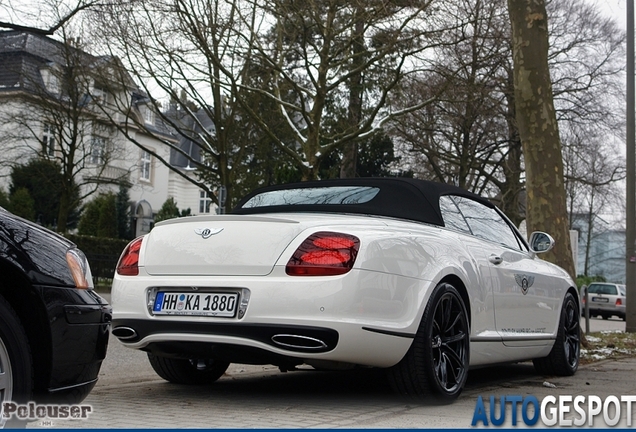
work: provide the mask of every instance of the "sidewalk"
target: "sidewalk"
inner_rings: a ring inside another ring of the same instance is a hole
[[[83,404],[92,406],[92,413],[88,420],[56,420],[50,423],[30,423],[28,427],[95,428],[384,428],[470,428],[479,395],[486,401],[493,395],[497,398],[508,395],[534,396],[540,401],[547,396],[571,395],[598,396],[604,399],[608,396],[636,395],[636,357],[599,362],[581,367],[574,377],[543,378],[535,373],[531,363],[504,366],[470,371],[468,384],[458,401],[451,405],[443,406],[426,405],[402,399],[394,395],[376,371],[322,372],[307,370],[283,373],[272,367],[232,365],[225,376],[212,386],[203,387],[171,385],[159,379],[121,385],[98,385]],[[626,427],[627,412],[623,409],[619,426]],[[596,418],[595,427],[605,427],[601,416]],[[512,427],[509,409],[504,426]],[[518,416],[518,427],[525,427]],[[636,418],[634,403],[631,415]],[[556,388],[546,387],[545,381]]]

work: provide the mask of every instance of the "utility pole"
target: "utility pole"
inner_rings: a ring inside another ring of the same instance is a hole
[[[636,177],[635,108],[634,38],[634,0],[626,0],[627,59],[626,70],[626,113],[627,117],[626,134],[626,234],[626,288],[627,292],[626,309],[626,332],[636,332]]]

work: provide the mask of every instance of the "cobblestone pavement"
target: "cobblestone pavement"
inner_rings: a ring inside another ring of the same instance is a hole
[[[548,395],[596,395],[603,398],[610,395],[636,395],[636,358],[627,358],[616,361],[604,361],[581,367],[574,377],[543,377],[537,374],[530,363],[471,370],[465,390],[454,404],[446,406],[419,403],[396,396],[389,387],[382,371],[368,370],[321,372],[310,368],[284,373],[272,366],[231,365],[226,374],[211,386],[187,386],[170,384],[158,378],[148,363],[145,353],[125,348],[112,335],[108,353],[100,374],[100,380],[82,405],[91,405],[92,412],[87,420],[46,420],[29,423],[27,428],[470,428],[478,397],[513,395],[533,395],[539,400]],[[594,324],[624,329],[624,322],[595,320]],[[509,413],[505,426],[511,426]],[[545,387],[546,381],[557,388]],[[627,415],[624,409],[621,414],[624,420]]]
[[[345,372],[324,372],[305,370],[283,373],[272,367],[232,365],[227,374],[212,386],[190,386],[174,385],[158,379],[122,384],[98,385],[83,403],[92,406],[93,412],[87,420],[47,421],[30,423],[28,427],[81,428],[334,428],[470,428],[478,396],[533,395],[540,401],[547,395],[596,395],[604,398],[609,395],[636,395],[636,359],[627,358],[615,361],[605,361],[582,367],[574,377],[544,378],[535,373],[532,365],[528,363],[471,371],[469,381],[460,399],[448,407],[417,403],[396,397],[387,386],[382,374],[369,370]],[[622,415],[624,427],[627,413],[623,409]],[[546,380],[557,388],[545,387]],[[510,426],[510,413],[506,424]],[[605,426],[597,421],[597,426]]]

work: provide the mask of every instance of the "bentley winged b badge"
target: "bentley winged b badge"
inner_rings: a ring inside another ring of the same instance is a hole
[[[214,229],[206,228],[196,228],[194,231],[196,234],[202,236],[203,239],[206,239],[223,231],[223,228],[212,228]]]
[[[534,281],[534,276],[528,276],[524,274],[514,274],[516,282],[521,288],[523,294],[526,295],[527,293],[529,288],[533,285]]]

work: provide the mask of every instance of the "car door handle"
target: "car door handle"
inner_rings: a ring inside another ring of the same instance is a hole
[[[489,257],[489,261],[494,264],[497,265],[502,263],[503,262],[503,258],[494,254]]]

